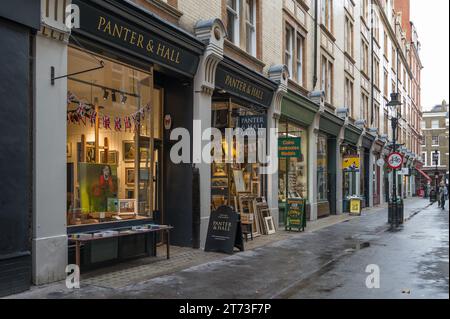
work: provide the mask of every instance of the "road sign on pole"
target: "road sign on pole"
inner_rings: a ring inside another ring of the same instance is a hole
[[[391,169],[396,170],[397,170],[403,166],[404,160],[403,156],[399,153],[397,152],[393,152],[395,153],[392,153],[388,156],[387,163]]]

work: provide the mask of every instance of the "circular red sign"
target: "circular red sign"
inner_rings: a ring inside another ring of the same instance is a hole
[[[396,152],[390,154],[387,159],[387,163],[390,168],[395,170],[401,168],[403,164],[404,160],[404,159],[401,153]]]

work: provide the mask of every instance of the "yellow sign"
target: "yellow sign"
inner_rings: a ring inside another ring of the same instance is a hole
[[[346,170],[356,170],[360,169],[360,160],[359,156],[350,156],[348,157],[344,157],[343,162],[343,169]]]
[[[357,199],[351,199],[350,202],[350,214],[355,215],[361,215],[361,200]]]

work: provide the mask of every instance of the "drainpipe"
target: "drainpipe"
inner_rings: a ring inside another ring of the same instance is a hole
[[[374,4],[373,0],[371,2],[371,123],[370,123],[372,128],[373,127],[374,119],[374,55],[374,29],[373,31],[374,25],[374,10],[373,8]]]
[[[313,90],[315,89],[318,81],[318,73],[317,75],[318,69],[318,60],[317,62],[318,56],[318,42],[317,44],[318,38],[318,0],[315,0],[315,22],[314,41],[314,67],[313,86]]]

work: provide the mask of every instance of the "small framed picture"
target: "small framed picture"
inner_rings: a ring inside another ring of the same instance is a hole
[[[93,142],[89,142],[91,143],[87,143],[85,153],[86,159],[86,163],[94,163],[96,162],[95,153],[95,146]]]
[[[128,185],[135,185],[135,169],[133,168],[126,168],[125,171],[125,183]]]
[[[105,151],[101,151],[100,154],[100,160],[102,164],[117,165],[118,165],[119,154],[118,151],[108,151],[108,161],[106,164],[106,160],[105,156],[106,152]]]
[[[276,233],[275,226],[274,227],[273,217],[271,216],[269,217],[265,217],[264,220],[268,235],[271,235]]]
[[[136,151],[135,149],[135,145],[134,141],[123,141],[123,158],[124,162],[134,162],[135,158]]]
[[[227,175],[227,164],[225,163],[213,163],[213,177],[226,177]]]

